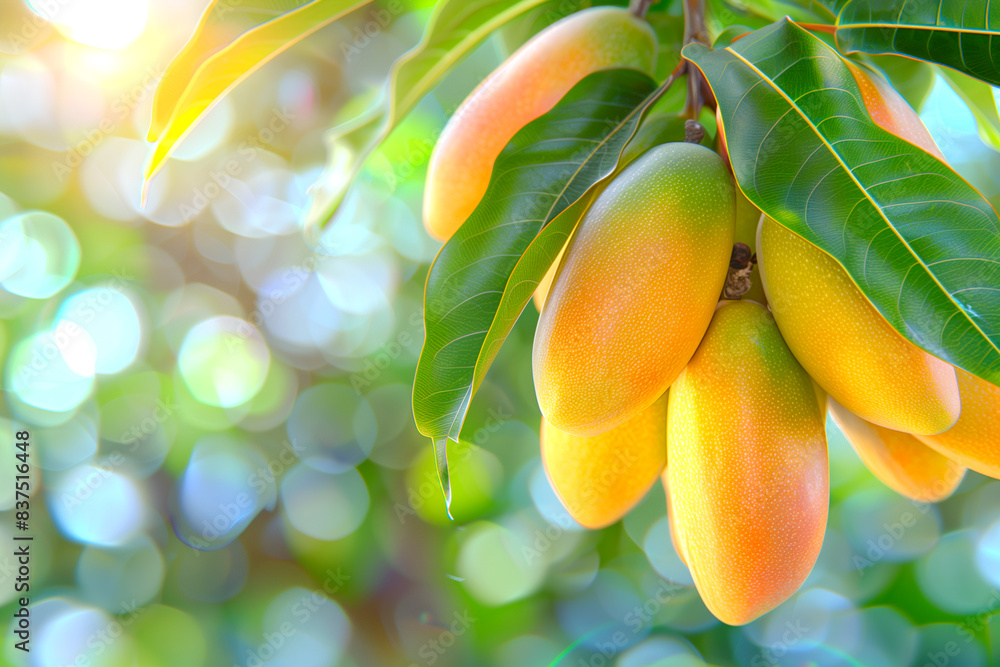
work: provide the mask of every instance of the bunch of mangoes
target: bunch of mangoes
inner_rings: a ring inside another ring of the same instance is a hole
[[[549,479],[567,510],[581,525],[595,529],[617,522],[662,476],[674,542],[708,608],[726,624],[745,624],[777,606],[797,590],[813,567],[823,541],[829,504],[829,474],[825,424],[828,410],[874,475],[895,491],[919,501],[939,501],[953,492],[969,468],[1000,479],[1000,389],[932,356],[898,334],[863,295],[835,259],[755,209],[735,187],[722,144],[719,153],[693,142],[655,145],[621,170],[592,203],[535,297],[540,310],[533,351],[533,376],[542,416],[542,457]],[[495,158],[518,130],[551,109],[572,86],[596,70],[623,66],[652,72],[657,42],[648,25],[622,8],[583,10],[545,29],[516,52],[475,90],[451,119],[431,158],[425,198],[425,224],[431,235],[444,240],[456,231],[485,194]],[[870,114],[879,126],[944,159],[911,106],[880,76],[850,65]],[[721,300],[736,241],[756,252],[761,290],[735,300]]]

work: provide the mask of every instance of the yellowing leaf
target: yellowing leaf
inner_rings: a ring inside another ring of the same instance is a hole
[[[152,142],[157,140],[168,123],[176,105],[186,89],[199,65],[215,51],[229,42],[238,19],[244,17],[255,26],[307,4],[307,0],[213,0],[204,11],[190,39],[168,65],[154,93],[151,123],[147,139]]]
[[[163,165],[166,159],[199,119],[224,95],[267,62],[297,42],[350,12],[373,0],[314,0],[246,32],[232,42],[206,57],[196,68],[183,92],[178,97],[169,118],[159,136],[159,140],[144,169],[143,199],[147,193],[150,180]],[[182,61],[175,71],[180,72],[189,67],[197,55],[184,49],[178,57]],[[167,89],[160,96],[165,100],[176,94],[178,73],[166,80]],[[195,40],[205,33],[196,31]]]

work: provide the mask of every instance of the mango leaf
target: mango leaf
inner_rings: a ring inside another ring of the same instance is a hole
[[[169,117],[159,134],[159,140],[144,168],[143,200],[148,190],[149,181],[163,165],[166,159],[199,119],[224,95],[270,60],[304,38],[372,0],[314,0],[249,30],[201,61],[190,75],[183,92],[177,95],[177,74],[165,79],[170,88],[160,95],[165,99],[177,97]],[[181,61],[176,70],[181,72],[191,67],[196,54],[185,49],[178,55]],[[202,34],[196,31],[195,40]]]
[[[825,9],[832,17],[835,20],[843,8],[850,0],[812,0],[812,5]]]
[[[1000,86],[1000,39],[994,43],[991,38],[1000,36],[1000,4],[985,0],[852,0],[845,5],[838,18],[836,37],[838,47],[843,53],[860,52],[872,54],[897,54],[941,64],[992,84]]]
[[[731,25],[741,24],[757,29],[787,16],[797,21],[817,24],[830,23],[835,20],[835,15],[821,3],[804,0],[707,0],[708,10],[706,14],[706,24],[711,34],[716,36]]]
[[[947,165],[873,123],[861,94],[841,55],[793,22],[782,20],[714,53],[698,43],[686,46],[683,54],[698,65],[714,90],[721,110],[734,172],[741,189],[756,207],[837,259],[872,304],[899,333],[927,351],[993,383],[1000,385],[1000,219],[986,200]]]
[[[1000,116],[993,88],[984,82],[947,68],[938,68],[941,74],[945,80],[967,105],[976,119],[980,138],[988,145],[1000,151]]]
[[[348,188],[363,166],[365,161],[388,136],[400,121],[438,81],[491,33],[516,17],[541,4],[546,0],[442,0],[435,7],[420,42],[393,64],[383,94],[370,108],[354,119],[329,131],[325,138],[329,155],[327,167],[310,190],[311,200],[305,223],[307,229],[314,230],[325,225],[337,210]]]
[[[168,65],[155,90],[152,105],[152,115],[147,140],[155,143],[166,126],[174,109],[198,67],[208,56],[231,40],[235,26],[241,19],[258,25],[305,4],[310,0],[242,0],[236,4],[231,0],[212,0],[202,14],[192,36]]]
[[[654,81],[636,70],[607,70],[591,74],[570,90],[554,108],[518,132],[496,160],[487,192],[474,212],[441,249],[427,276],[424,309],[426,337],[416,371],[413,394],[413,411],[419,431],[433,440],[445,499],[450,498],[446,452],[447,440],[457,441],[471,400],[502,343],[575,224],[584,205],[579,203],[594,185],[614,172],[626,143],[631,139],[644,112],[667,87],[656,89]]]

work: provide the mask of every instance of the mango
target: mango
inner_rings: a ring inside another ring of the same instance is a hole
[[[648,24],[624,8],[589,8],[568,16],[537,34],[480,83],[459,107],[446,125],[432,153],[428,167],[424,203],[424,222],[429,234],[444,241],[453,234],[478,205],[487,189],[495,160],[514,135],[527,124],[549,111],[577,83],[591,73],[609,68],[633,68],[652,74],[655,64],[657,45],[655,34]]]
[[[765,218],[759,231],[758,250],[759,267],[769,303],[782,335],[800,363],[826,392],[849,411],[874,424],[895,430],[924,435],[940,433],[954,425],[960,413],[960,398],[954,367],[924,351],[896,332],[854,284],[844,269],[829,255],[769,218]]]
[[[1000,388],[961,369],[956,369],[962,409],[958,422],[949,430],[936,435],[917,437],[924,443],[961,464],[977,472],[996,479],[1000,479]]]
[[[620,426],[594,437],[577,436],[559,430],[543,419],[541,434],[541,448],[543,464],[554,490],[571,516],[582,526],[593,529],[605,527],[618,521],[644,496],[660,475],[666,463],[666,437],[667,397],[666,393],[651,406]]]
[[[676,519],[673,510],[670,498],[668,471],[665,469],[661,477],[666,495],[666,506],[671,540],[678,555],[683,563],[687,565],[688,563],[683,544],[681,541],[676,528]]]
[[[963,480],[966,468],[924,444],[913,435],[889,429],[867,422],[853,414],[831,399],[829,405],[830,414],[859,456],[876,478],[898,493],[913,500],[924,502],[937,502],[949,497]]]
[[[825,421],[811,380],[785,344],[771,315],[764,306],[747,300],[721,302],[694,357],[670,388],[667,431],[668,451],[667,486],[675,533],[700,595],[713,615],[732,626],[748,623],[780,604],[797,590],[808,575],[820,551],[828,516],[829,482]]]
[[[577,435],[593,436],[614,428],[649,407],[667,389],[690,359],[709,323],[724,282],[733,242],[735,202],[732,180],[718,155],[706,147],[685,143],[672,143],[655,147],[631,164],[603,191],[585,215],[565,251],[538,322],[533,347],[533,373],[538,401],[546,420],[558,429]]]

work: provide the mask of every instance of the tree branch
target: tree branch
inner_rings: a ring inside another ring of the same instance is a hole
[[[645,18],[649,8],[653,4],[659,0],[630,0],[629,11],[639,18]]]
[[[685,35],[684,40],[685,45],[695,41],[708,44],[708,35],[705,23],[705,0],[684,0]],[[688,62],[686,68],[688,76],[688,89],[686,101],[682,116],[692,119],[697,120],[699,116],[704,103],[702,92],[702,79],[701,74],[697,67]]]

